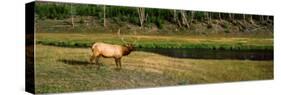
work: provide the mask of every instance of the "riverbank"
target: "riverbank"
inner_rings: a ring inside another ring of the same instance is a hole
[[[136,40],[135,47],[140,48],[176,48],[197,49],[220,50],[262,50],[273,51],[273,38],[269,37],[258,37],[230,36],[215,35],[211,36],[201,36],[195,35],[197,36],[189,35],[162,35],[158,36],[152,35],[139,35],[127,34],[122,36],[126,42],[132,43]],[[121,37],[116,34],[110,33],[55,33],[36,33],[36,44],[49,45],[65,47],[80,47],[87,48],[91,46],[94,42],[103,42],[113,44],[124,44],[121,39]]]
[[[151,87],[166,86],[187,85],[194,84],[215,83],[241,81],[273,79],[273,61],[262,61],[240,60],[222,60],[200,59],[187,59],[173,58],[153,53],[136,51],[138,52],[132,52],[129,56],[122,58],[122,70],[119,71],[115,70],[115,64],[113,59],[101,58],[100,62],[104,64],[99,71],[96,69],[96,65],[89,64],[90,49],[82,48],[70,48],[40,45],[36,45],[36,59],[35,70],[36,68],[35,79],[36,93],[54,93],[58,92],[81,91],[106,90],[111,89],[121,89],[132,88]]]

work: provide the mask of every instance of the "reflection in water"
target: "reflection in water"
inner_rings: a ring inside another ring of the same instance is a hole
[[[273,60],[273,51],[242,51],[224,50],[211,50],[193,49],[156,49],[144,48],[140,48],[136,50],[140,51],[151,52],[167,56],[171,57],[182,58],[186,58],[203,59],[232,59],[249,60]]]

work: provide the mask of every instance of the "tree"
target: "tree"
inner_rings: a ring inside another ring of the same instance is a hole
[[[218,14],[219,20],[222,20],[220,11]]]
[[[231,20],[231,21],[235,18],[232,16],[235,16],[231,13],[229,13],[229,20]]]
[[[210,12],[208,12],[209,16],[209,24],[212,20],[212,13]]]
[[[243,21],[246,22],[246,16],[247,15],[243,14]]]
[[[211,18],[209,13],[208,12],[204,12],[205,18],[207,21],[209,25]]]
[[[181,22],[182,21],[179,21],[178,17],[179,19],[178,15],[177,10],[173,10],[173,21],[180,27],[182,27]]]
[[[252,15],[249,15],[249,22],[252,24],[254,24],[253,17]]]
[[[106,29],[106,5],[104,5],[103,8],[103,17],[104,19],[103,20],[104,26]]]
[[[190,28],[189,23],[187,20],[186,16],[185,11],[181,10],[180,12],[181,14],[182,24],[188,28]]]
[[[71,15],[71,22],[73,29],[75,27],[74,20],[74,14],[73,9],[74,11],[73,6],[73,4],[71,3],[70,7],[71,6],[70,10],[71,12],[70,11]]]
[[[264,17],[262,16],[258,16],[260,17],[260,20],[263,24],[264,20]]]
[[[176,22],[177,22],[177,14],[176,10],[173,10],[173,21]]]
[[[191,11],[191,18],[190,22],[192,23],[194,18],[194,11]]]
[[[143,8],[137,8],[139,19],[141,28],[143,28],[143,24],[144,22],[146,17],[145,16],[145,9]]]

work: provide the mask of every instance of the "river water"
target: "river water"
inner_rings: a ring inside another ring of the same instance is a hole
[[[244,51],[246,50],[241,51],[225,50],[212,50],[194,49],[166,49],[160,48],[162,49],[148,48],[139,48],[138,51],[142,51],[155,53],[171,57],[180,58],[184,58],[201,59],[231,59],[248,60],[273,60],[273,51]]]

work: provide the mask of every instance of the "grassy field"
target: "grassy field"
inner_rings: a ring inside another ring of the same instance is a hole
[[[120,71],[115,70],[115,64],[113,59],[107,59],[103,58],[99,61],[104,64],[99,71],[96,69],[96,65],[89,64],[88,59],[89,61],[90,50],[87,48],[71,48],[42,45],[36,45],[36,62],[35,66],[36,72],[35,77],[36,93],[46,93],[67,92],[76,91],[118,89],[133,88],[148,87],[165,86],[184,85],[206,83],[232,82],[235,81],[258,80],[269,79],[273,79],[273,61],[261,61],[239,60],[214,60],[192,59],[185,59],[173,58],[151,53],[137,51],[122,59],[122,70]],[[38,33],[36,37],[40,40],[44,40],[49,39],[62,41],[62,39],[73,41],[89,41],[93,39],[98,40],[102,38],[109,39],[113,39],[110,37],[101,37],[93,38],[92,35],[80,34],[70,34],[67,36],[63,36],[63,34],[44,34]],[[250,40],[246,42],[254,44],[261,43],[269,44],[273,41],[269,38],[269,41],[264,41],[256,40],[257,42]],[[230,40],[237,40],[235,39],[224,39],[226,40],[213,40],[220,42],[227,42]],[[169,37],[163,37],[162,40],[174,40]],[[207,40],[205,39],[196,39],[191,42],[197,42],[197,40]],[[152,39],[154,38],[146,38],[146,36],[142,36],[142,38]],[[175,38],[177,39],[184,40],[179,37]],[[192,38],[184,38],[190,40]],[[211,38],[215,39],[219,38]]]
[[[139,48],[182,48],[209,49],[238,50],[273,50],[273,37],[254,36],[232,35],[211,35],[207,36],[189,35],[160,35],[162,36],[156,35],[158,36],[152,35],[143,35],[125,34],[127,35],[122,35],[126,41],[132,42],[137,39],[137,43],[134,45]],[[121,40],[121,37],[116,34],[112,33],[70,33],[68,32],[66,37],[66,33],[36,33],[36,40],[37,44],[49,45],[69,47],[89,47],[95,42],[103,42],[115,44],[123,44]]]

